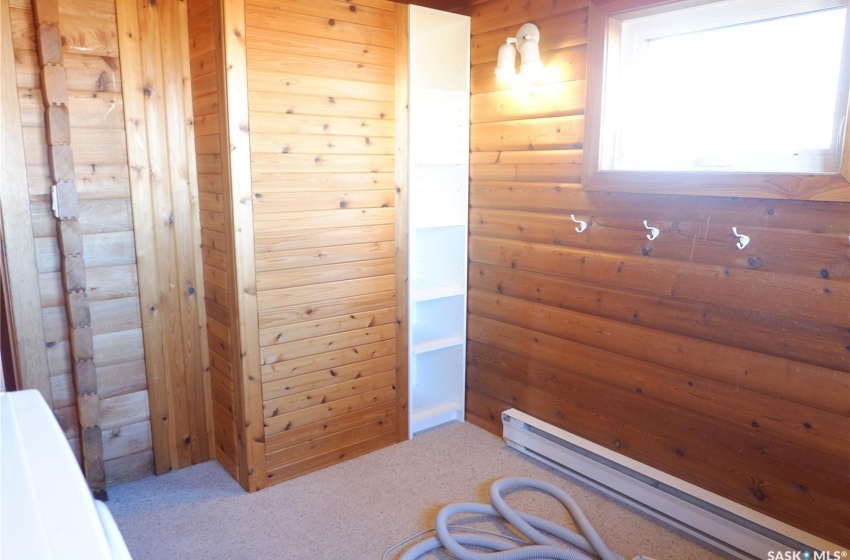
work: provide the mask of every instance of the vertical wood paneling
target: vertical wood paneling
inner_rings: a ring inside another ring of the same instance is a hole
[[[850,333],[847,239],[850,228],[850,205],[842,203],[731,198],[721,184],[717,196],[681,196],[588,192],[581,187],[587,2],[515,2],[487,0],[472,7],[473,81],[471,139],[470,281],[467,419],[500,434],[500,412],[511,406],[837,543],[850,542]],[[514,90],[492,78],[497,43],[528,20],[541,26],[541,56],[549,71],[542,83]],[[752,237],[745,250],[736,249],[732,226]],[[643,219],[661,230],[658,239],[647,240]],[[585,232],[577,233],[570,214],[589,223]]]
[[[131,180],[137,253],[145,273],[141,293],[145,349],[152,362],[147,365],[151,409],[155,410],[152,424],[157,473],[183,467],[209,459],[212,438],[208,354],[206,347],[205,310],[196,303],[203,293],[199,255],[198,191],[194,155],[194,138],[190,131],[192,113],[188,54],[187,17],[185,5],[177,1],[137,4],[117,2],[124,89],[125,125],[131,162]]]
[[[408,359],[410,342],[408,334],[411,319],[409,315],[409,280],[408,276],[410,252],[409,241],[408,203],[409,199],[408,159],[409,105],[409,39],[408,35],[409,21],[409,11],[405,9],[396,9],[395,96],[396,116],[395,139],[395,223],[395,282],[397,323],[396,336],[397,392],[397,437],[399,441],[406,439],[409,433],[409,368]]]
[[[385,361],[377,344],[395,344],[400,324],[393,295],[406,280],[397,276],[402,249],[394,232],[398,225],[395,204],[405,196],[403,184],[394,181],[396,66],[397,17],[392,2],[342,2],[331,0],[309,3],[249,0],[245,3],[248,83],[256,268],[261,332],[260,343],[266,440],[274,443],[266,459],[271,483],[390,444],[408,431],[395,418],[406,411],[406,401],[397,403],[399,364]],[[287,437],[292,431],[313,436],[313,442]]]
[[[212,439],[210,396],[209,362],[206,332],[206,314],[204,304],[202,281],[203,273],[201,254],[199,250],[200,224],[198,183],[193,130],[194,126],[190,68],[188,30],[188,13],[186,1],[166,3],[161,16],[163,32],[171,44],[165,51],[163,78],[167,84],[180,84],[184,87],[165,87],[165,99],[169,114],[168,124],[169,170],[173,187],[172,199],[179,285],[182,290],[180,300],[180,318],[183,336],[183,359],[186,364],[185,386],[187,396],[184,405],[188,419],[188,432],[190,439],[191,464],[203,462],[211,458],[210,447]]]
[[[237,456],[240,484],[250,491],[261,489],[268,485],[262,399],[262,386],[258,318],[258,293],[254,254],[254,223],[252,185],[252,158],[250,142],[248,83],[246,4],[240,0],[223,2],[222,11],[223,59],[226,70],[223,83],[226,100],[226,124],[224,128],[227,150],[222,151],[224,172],[228,174],[230,206],[233,223],[233,244],[232,267],[233,290],[231,301],[233,305],[236,335],[234,351],[238,352],[236,361],[234,389],[235,403]]]

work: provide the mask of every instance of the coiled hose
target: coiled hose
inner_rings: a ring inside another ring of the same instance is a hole
[[[493,483],[490,489],[491,505],[472,503],[459,503],[446,506],[439,512],[436,522],[436,537],[432,537],[414,545],[401,556],[400,560],[414,560],[434,549],[443,548],[460,560],[626,560],[608,548],[575,501],[564,491],[549,483],[529,478],[502,478]],[[514,510],[507,505],[502,496],[506,489],[519,486],[533,488],[552,495],[567,508],[580,530],[585,536],[544,519]],[[504,518],[528,540],[521,544],[515,539],[460,530],[449,532],[448,521],[451,516],[464,513],[485,515]],[[469,545],[489,552],[470,550]]]

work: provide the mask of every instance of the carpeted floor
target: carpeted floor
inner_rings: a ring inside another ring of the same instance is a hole
[[[110,488],[108,505],[135,560],[204,559],[356,560],[381,558],[387,549],[414,534],[433,527],[436,514],[444,504],[462,501],[488,502],[487,493],[491,482],[506,476],[528,476],[557,484],[574,497],[609,546],[628,559],[641,554],[660,560],[711,560],[729,557],[616,502],[559,473],[506,447],[503,440],[468,423],[454,423],[430,430],[410,440],[252,494],[245,493],[216,462],[209,462],[156,477],[150,477]],[[571,526],[566,514],[555,500],[530,490],[511,492],[506,501],[517,509]],[[442,554],[432,554],[428,558],[448,558]],[[386,556],[397,559],[399,550]]]

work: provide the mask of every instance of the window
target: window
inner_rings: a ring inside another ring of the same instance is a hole
[[[687,0],[673,3],[660,0],[600,0],[591,13],[588,53],[588,136],[585,147],[586,169],[596,181],[608,171],[618,179],[629,173],[636,182],[646,183],[640,173],[652,173],[655,179],[674,173],[680,186],[690,176],[701,180],[747,174],[750,183],[754,174],[838,174],[842,169],[847,116],[850,64],[848,60],[847,0]],[[848,200],[845,193],[836,199]],[[847,191],[847,180],[840,181]]]

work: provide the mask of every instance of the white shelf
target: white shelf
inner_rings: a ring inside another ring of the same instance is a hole
[[[418,432],[449,421],[462,419],[458,417],[462,413],[463,409],[462,404],[442,397],[428,390],[415,385],[412,389],[412,412],[410,420],[413,433]]]
[[[427,281],[414,281],[411,285],[411,289],[410,293],[411,303],[426,301],[448,297],[457,296],[461,296],[465,294],[465,289],[461,289],[454,287]]]
[[[411,351],[413,355],[457,345],[463,344],[464,340],[462,337],[428,326],[420,324],[413,324],[413,335],[411,345]]]
[[[465,16],[409,5],[409,55],[408,142],[409,273],[410,284],[408,308],[409,324],[410,434],[447,422],[464,419],[466,339],[466,297],[468,258],[469,176],[469,75],[470,19]]]
[[[417,94],[425,96],[431,95],[438,96],[458,96],[463,98],[467,98],[469,92],[460,90],[440,88],[430,87],[419,87],[414,90]]]
[[[412,227],[418,230],[424,230],[460,226],[466,226],[466,221],[459,221],[454,217],[446,215],[436,215],[419,218],[423,221],[415,223]]]

